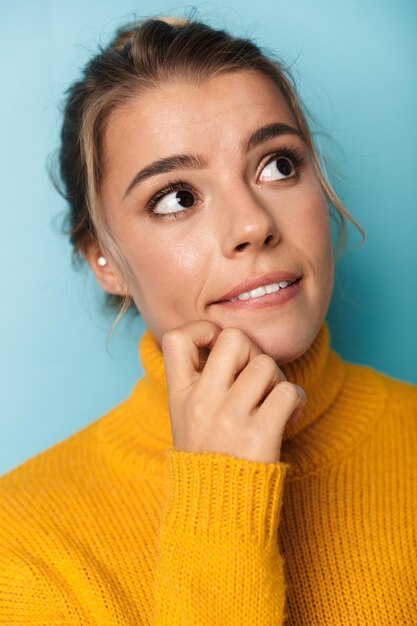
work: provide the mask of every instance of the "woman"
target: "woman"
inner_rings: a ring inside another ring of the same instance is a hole
[[[97,421],[6,475],[1,482],[2,503],[1,624],[260,624],[413,624],[417,610],[415,529],[417,490],[415,476],[417,388],[362,366],[346,363],[331,348],[326,316],[334,280],[329,204],[344,233],[345,217],[352,222],[321,171],[312,139],[292,82],[279,63],[264,56],[254,44],[192,20],[148,19],[118,33],[113,43],[89,63],[82,78],[69,90],[62,132],[61,173],[70,209],[70,232],[76,255],[84,255],[99,283],[122,313],[134,305],[148,326],[139,346],[145,374],[127,399]]]

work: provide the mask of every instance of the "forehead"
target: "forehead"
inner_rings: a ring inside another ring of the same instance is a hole
[[[136,165],[172,154],[193,150],[201,152],[213,150],[229,145],[234,148],[248,132],[268,123],[281,122],[297,127],[295,119],[278,88],[272,80],[259,72],[246,70],[214,76],[197,85],[187,82],[174,82],[153,88],[113,111],[104,130],[103,144],[106,164],[110,166],[121,159],[125,162],[132,159],[136,160]]]

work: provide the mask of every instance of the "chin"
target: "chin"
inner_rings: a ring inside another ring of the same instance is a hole
[[[297,342],[297,345],[292,345],[287,348],[282,346],[274,350],[269,349],[269,350],[262,348],[265,353],[272,357],[279,366],[294,361],[303,355],[308,349],[309,345],[302,344],[304,345],[300,346]]]
[[[321,322],[318,324],[313,324],[300,328],[289,329],[284,327],[282,330],[274,330],[270,328],[265,329],[260,333],[253,332],[248,334],[264,353],[272,357],[278,365],[283,365],[299,358],[308,350],[319,332],[321,326]]]

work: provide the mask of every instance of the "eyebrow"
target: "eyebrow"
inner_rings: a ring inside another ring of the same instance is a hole
[[[138,185],[146,179],[159,174],[175,171],[181,169],[202,169],[208,166],[202,155],[180,154],[163,158],[155,161],[138,172],[134,177],[128,186],[124,194],[123,199]],[[298,136],[301,140],[305,141],[303,134],[300,130],[284,123],[272,123],[256,130],[246,139],[242,143],[241,148],[243,152],[247,152],[259,145],[279,136],[288,134]]]

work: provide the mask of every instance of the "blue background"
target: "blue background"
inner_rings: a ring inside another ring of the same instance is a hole
[[[0,132],[1,221],[0,238],[2,305],[0,309],[0,474],[92,422],[126,397],[142,372],[138,357],[138,341],[144,330],[141,319],[124,318],[106,345],[106,336],[113,318],[101,311],[103,296],[88,271],[76,273],[71,267],[69,242],[57,232],[65,205],[48,178],[46,160],[57,147],[63,92],[101,42],[105,44],[116,28],[131,19],[159,15],[181,16],[191,6],[162,1],[157,4],[122,0],[19,0],[3,5],[0,14],[1,67]],[[366,244],[354,249],[361,236],[349,225],[349,250],[338,263],[332,303],[328,315],[333,348],[349,361],[365,364],[396,378],[417,384],[417,199],[416,186],[417,139],[416,124],[417,98],[417,3],[413,0],[285,0],[268,0],[261,3],[233,0],[226,3],[197,2],[198,18],[239,35],[252,37],[260,46],[274,50],[292,65],[302,97],[317,119],[320,143],[335,167],[329,174],[347,208],[367,232]]]

